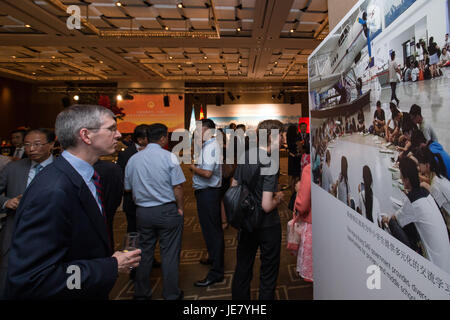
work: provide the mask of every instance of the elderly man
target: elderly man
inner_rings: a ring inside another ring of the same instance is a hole
[[[164,149],[168,142],[168,129],[165,125],[156,123],[149,126],[148,131],[149,145],[143,150],[133,155],[128,162],[125,171],[125,190],[131,191],[137,207],[136,214],[136,224],[140,237],[143,252],[141,265],[137,268],[135,280],[135,288],[134,299],[139,300],[151,299],[152,293],[149,280],[154,257],[154,250],[156,242],[159,237],[162,260],[163,288],[163,297],[168,300],[183,299],[183,294],[178,285],[178,281],[182,234],[184,222],[183,213],[183,193],[182,184],[186,180],[175,155]]]
[[[76,105],[66,109],[57,116],[55,127],[59,142],[65,151],[55,161],[40,172],[24,194],[16,213],[16,226],[9,255],[9,262],[6,287],[6,299],[106,299],[118,276],[118,271],[129,272],[130,268],[137,267],[140,260],[140,250],[112,253],[110,245],[102,199],[102,193],[99,176],[92,166],[101,156],[113,153],[120,134],[113,113],[107,109],[99,106]]]
[[[14,229],[14,222],[16,210],[21,200],[20,200],[25,190],[37,174],[45,167],[53,162],[52,151],[55,139],[55,135],[52,131],[45,129],[37,129],[29,131],[25,135],[23,145],[28,158],[21,159],[13,162],[10,162],[0,174],[0,204],[1,210],[7,213],[6,221],[0,232],[0,243],[1,247],[0,260],[0,293],[4,292],[8,261],[8,254]]]

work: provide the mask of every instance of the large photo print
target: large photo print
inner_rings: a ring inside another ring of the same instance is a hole
[[[345,19],[323,42],[309,59],[309,90],[311,121],[311,150],[312,176],[316,185],[365,219],[371,228],[387,240],[394,238],[393,243],[403,243],[411,257],[417,255],[427,260],[442,271],[444,276],[450,274],[450,146],[450,67],[450,44],[448,39],[449,21],[449,4],[447,0],[421,1],[412,0],[394,1],[368,0],[360,2]]]

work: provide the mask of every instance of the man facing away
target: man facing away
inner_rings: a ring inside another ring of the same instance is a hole
[[[55,126],[58,139],[65,151],[51,164],[42,170],[25,192],[16,213],[15,229],[10,250],[6,289],[6,299],[106,299],[118,276],[118,272],[129,272],[130,268],[137,267],[140,260],[140,249],[125,253],[121,252],[112,253],[108,236],[105,213],[102,202],[102,189],[99,182],[100,178],[92,166],[99,157],[113,153],[120,135],[113,113],[109,110],[100,106],[76,105],[62,111],[57,117]]]
[[[165,125],[156,123],[148,127],[149,144],[144,150],[137,153],[130,158],[125,170],[125,191],[132,191],[133,198],[137,206],[136,215],[136,226],[140,235],[139,242],[142,248],[142,260],[140,266],[136,269],[134,299],[139,300],[146,300],[151,299],[152,291],[149,280],[154,257],[154,250],[156,242],[159,238],[162,262],[163,286],[163,297],[167,300],[173,300],[182,299],[183,294],[178,285],[182,234],[184,223],[183,208],[184,204],[182,184],[186,180],[175,155],[168,151],[163,149],[168,143],[168,129]]]
[[[214,136],[215,132],[215,123],[210,119],[202,119],[201,137],[202,147],[199,157],[199,164],[190,164],[190,170],[194,173],[193,180],[193,187],[195,191],[199,221],[212,266],[205,278],[194,283],[195,286],[202,287],[206,287],[214,283],[223,281],[224,273],[224,249],[225,247],[221,216],[221,197],[222,167],[221,163],[222,151],[218,142]]]

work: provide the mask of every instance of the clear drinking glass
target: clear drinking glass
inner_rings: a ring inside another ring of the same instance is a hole
[[[138,249],[139,245],[139,235],[141,235],[137,232],[130,232],[132,233],[127,233],[124,238],[123,252],[127,252],[132,251]]]

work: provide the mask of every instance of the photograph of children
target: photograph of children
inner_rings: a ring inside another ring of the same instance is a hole
[[[313,181],[322,188],[382,229],[443,270],[450,273],[450,140],[450,70],[447,66],[448,56],[449,0],[382,1],[369,0],[361,1],[358,9],[334,32],[327,37],[321,47],[309,58],[309,88],[311,123],[311,161]]]

